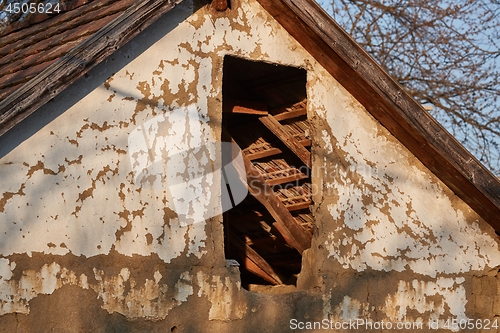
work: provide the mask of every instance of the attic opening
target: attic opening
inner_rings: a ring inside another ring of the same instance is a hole
[[[299,68],[246,60],[226,55],[223,67],[223,95],[222,140],[236,143],[241,149],[245,165],[249,194],[240,204],[223,214],[226,259],[235,259],[239,264],[243,288],[254,291],[264,291],[272,286],[295,285],[297,276],[301,271],[302,252],[310,246],[314,222],[310,210],[312,204],[311,181],[311,145],[309,123],[307,118],[306,71]]]

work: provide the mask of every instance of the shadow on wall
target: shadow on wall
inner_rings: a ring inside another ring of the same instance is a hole
[[[99,64],[53,99],[32,114],[19,124],[0,137],[0,167],[8,171],[9,154],[17,149],[27,140],[40,131],[47,125],[63,114],[87,95],[104,84],[108,79],[144,52],[165,35],[171,31],[192,14],[193,8],[190,1],[185,1],[189,5],[183,4],[177,6],[146,29],[119,50],[111,55],[105,62]],[[21,236],[20,228],[32,233],[45,232],[45,226],[50,224],[50,220],[40,219],[33,213],[33,216],[24,216],[27,214],[23,208],[7,204],[4,209],[9,209],[10,216],[16,217],[8,221],[1,221],[4,227],[9,224],[6,230],[16,230],[17,237],[10,237],[8,231],[4,234],[2,229],[2,240],[0,244],[0,258],[11,254],[16,243]],[[51,201],[53,193],[47,190],[53,183],[51,177],[57,170],[45,169],[42,163],[39,167],[41,173],[47,174],[40,183],[30,179],[30,194],[34,199],[29,210],[31,212],[40,212],[46,209],[44,205],[45,200]],[[90,235],[82,230],[75,230],[78,234],[78,243],[84,247],[91,242]],[[42,141],[39,146],[43,146],[43,151],[30,151],[29,147],[23,154],[31,154],[48,155],[54,153],[49,144],[44,147]],[[19,190],[22,194],[23,188],[22,179],[13,179],[13,183],[17,186],[21,186]],[[83,154],[90,147],[79,147]],[[3,197],[0,192],[0,200],[4,199],[9,200],[8,195]],[[16,227],[16,219],[23,220]],[[63,155],[59,164],[65,164]],[[46,244],[50,246],[64,246],[57,244]],[[57,220],[57,212],[51,213]],[[76,247],[76,251],[83,252],[81,248]],[[21,265],[18,269],[22,275]],[[83,167],[74,164],[73,167]],[[69,177],[67,183],[72,183]],[[70,187],[75,184],[65,184]],[[32,172],[37,171],[34,167]],[[48,132],[43,134],[49,136]],[[29,174],[25,178],[30,178]]]

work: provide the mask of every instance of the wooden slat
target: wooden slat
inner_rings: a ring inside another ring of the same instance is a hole
[[[263,116],[268,114],[268,107],[266,103],[259,102],[255,101],[247,101],[237,100],[225,99],[223,105],[224,103],[223,112],[235,113],[250,114],[259,115]]]
[[[244,165],[244,170],[239,169],[237,164],[235,166],[240,177],[244,180],[248,187],[249,193],[257,199],[268,211],[276,221],[274,224],[285,240],[289,245],[297,249],[301,253],[310,247],[312,236],[301,226],[297,222],[283,204],[277,197],[270,186],[266,183],[259,171],[255,168],[250,160],[243,155]],[[229,133],[223,129],[223,138],[230,137]],[[232,138],[231,140],[236,146],[236,143]]]
[[[260,117],[259,120],[271,131],[288,147],[291,149],[294,154],[298,156],[307,167],[311,168],[311,155],[309,151],[292,136],[287,133],[286,129],[271,115],[264,117]]]
[[[301,173],[297,173],[292,175],[284,177],[279,177],[271,179],[269,179],[265,178],[265,181],[271,186],[282,184],[299,180],[306,179],[307,177],[305,174]]]
[[[269,185],[273,185],[282,184],[299,180],[308,178],[308,176],[295,167],[290,166],[286,160],[281,158],[282,159],[273,159],[269,161],[265,162],[258,162],[254,164]]]
[[[150,0],[137,2],[119,16],[80,45],[69,52],[59,60],[47,68],[4,100],[0,101],[0,136],[47,102],[86,73],[92,68],[130,40],[161,16],[172,9],[180,0]]]
[[[293,211],[298,210],[310,208],[308,207],[312,205],[312,201],[310,200],[308,200],[303,202],[291,204],[285,204],[285,208],[286,207],[288,211]]]
[[[424,164],[462,199],[500,233],[500,181],[471,154],[390,77],[335,21],[313,0],[257,0],[327,71],[331,74],[384,126]]]
[[[298,141],[302,146],[307,147],[311,146],[312,142],[310,139],[304,139],[299,141]]]
[[[250,153],[248,149],[243,150],[244,155],[250,160],[254,160],[266,157],[277,155],[282,153],[282,151],[278,148],[272,148],[264,150],[257,152]]]
[[[283,112],[279,114],[274,115],[274,118],[279,121],[285,120],[288,119],[292,119],[297,117],[302,116],[307,114],[307,110],[305,108],[303,109],[295,110],[293,111]]]

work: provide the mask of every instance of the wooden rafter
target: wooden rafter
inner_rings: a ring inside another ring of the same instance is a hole
[[[287,112],[279,113],[281,114],[274,115],[274,118],[278,121],[287,120],[285,119],[290,119],[305,115],[307,114],[307,110],[305,108],[303,109],[295,110]]]
[[[246,183],[250,194],[258,200],[268,211],[276,221],[275,226],[289,245],[296,249],[301,253],[310,247],[312,238],[311,234],[300,225],[290,213],[271,188],[266,182],[261,174],[247,157],[243,155],[244,166],[245,170],[237,170],[241,178],[246,178]],[[223,129],[223,137],[229,139],[233,144],[237,145],[228,132]]]
[[[224,101],[224,112],[235,113],[251,114],[264,116],[268,114],[268,108],[266,103],[259,102],[255,101],[251,101],[233,100],[228,99]]]

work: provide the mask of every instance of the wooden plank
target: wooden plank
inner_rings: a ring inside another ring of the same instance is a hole
[[[229,240],[232,245],[246,258],[245,263],[245,268],[254,274],[275,285],[283,284],[282,280],[279,276],[275,271],[264,258],[261,257],[258,253],[231,231],[228,231],[229,235]]]
[[[74,16],[81,17],[88,11],[100,10],[101,8],[106,7],[112,2],[117,0],[91,1],[93,0],[72,0],[68,1],[60,2],[60,12],[51,14],[41,13],[35,13],[24,18],[20,21],[16,21],[10,24],[0,32],[0,48],[19,40],[27,40],[28,45],[32,44],[32,41],[28,38],[40,32],[41,30],[46,31],[55,26],[61,26],[65,22],[70,21]],[[119,1],[126,4],[129,0],[124,1]],[[44,24],[41,29],[39,22]],[[50,35],[53,35],[52,30]]]
[[[274,118],[278,121],[280,121],[288,119],[292,119],[297,117],[302,116],[307,114],[307,110],[305,108],[303,109],[302,109],[291,111],[282,112],[282,113],[274,115]]]
[[[306,175],[300,172],[293,175],[271,179],[265,179],[265,180],[270,186],[282,184],[295,181],[304,179],[308,178]]]
[[[349,36],[338,25],[318,4],[311,0],[298,1],[290,0],[257,0],[327,71],[331,74],[384,126],[426,166],[463,200],[500,233],[500,181],[471,154],[409,95]]]
[[[311,146],[312,142],[310,139],[305,139],[298,141],[298,142],[305,147],[307,147]]]
[[[264,117],[260,117],[259,120],[271,131],[289,148],[293,151],[292,152],[300,158],[308,168],[311,168],[311,155],[309,151],[293,137],[289,135],[285,128],[271,115]]]
[[[308,200],[303,202],[291,204],[285,204],[285,208],[286,207],[288,211],[292,211],[304,209],[308,208],[312,205],[312,201],[310,200]]]
[[[53,64],[48,67],[34,78],[0,102],[0,136],[21,121],[58,94],[75,81],[134,37],[161,16],[169,11],[182,0],[149,0],[137,2],[111,22]]]
[[[253,153],[248,153],[248,150],[244,149],[246,150],[243,151],[245,156],[250,160],[253,160],[276,155],[283,153],[282,152],[279,148],[270,148],[272,149],[267,149],[259,152]]]
[[[265,181],[259,171],[255,168],[250,160],[246,156],[242,155],[244,163],[244,170],[237,167],[240,165],[235,165],[240,178],[247,186],[250,194],[256,198],[268,211],[276,221],[274,224],[285,240],[288,244],[298,250],[302,254],[304,250],[310,248],[312,236],[301,226],[298,223],[275,194],[271,187]],[[223,138],[230,138],[230,134],[223,128]],[[237,145],[235,141],[231,138],[231,142]]]
[[[264,116],[268,114],[268,107],[266,103],[255,101],[246,101],[238,100],[224,99],[223,106],[223,112],[234,113],[251,114]]]

